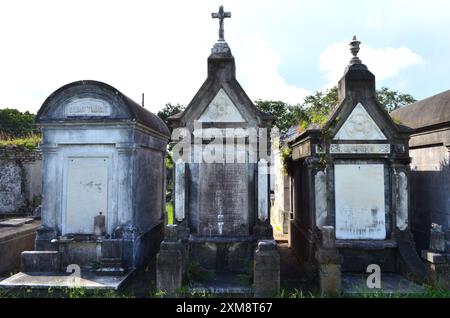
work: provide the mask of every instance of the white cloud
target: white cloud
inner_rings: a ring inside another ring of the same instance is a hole
[[[302,102],[304,98],[310,92],[294,85],[289,85],[281,75],[277,67],[282,63],[280,55],[276,50],[272,49],[262,37],[260,34],[253,34],[243,41],[248,44],[239,53],[239,58],[237,59],[238,77],[245,84],[245,88],[250,98],[254,100],[258,99],[269,100],[279,100],[294,104]]]
[[[394,48],[374,48],[363,44],[360,51],[359,56],[362,61],[375,75],[378,81],[385,80],[399,75],[401,71],[411,66],[424,63],[424,59],[418,54],[406,47]],[[343,76],[345,68],[348,65],[351,58],[348,42],[341,42],[329,46],[320,54],[319,61],[319,68],[323,75],[327,83],[324,87],[330,87],[336,85],[339,79]]]
[[[210,12],[217,10],[222,0],[177,1],[171,0],[162,2],[144,1],[92,1],[84,0],[65,2],[47,0],[35,1],[19,0],[0,3],[0,30],[3,30],[0,54],[0,107],[10,107],[36,112],[47,96],[60,87],[70,82],[85,79],[100,80],[112,85],[136,101],[140,103],[141,93],[145,93],[146,107],[155,113],[168,102],[188,104],[207,76],[206,67],[210,49],[217,38],[218,21],[211,19]],[[287,84],[278,72],[277,67],[281,62],[278,54],[260,38],[249,39],[253,45],[247,45],[243,57],[233,43],[240,42],[245,37],[248,18],[243,11],[252,9],[250,4],[239,4],[239,10],[235,11],[238,1],[225,2],[225,9],[234,11],[232,19],[225,22],[227,38],[238,62],[238,70],[242,84],[252,99],[266,98],[297,101],[304,96],[305,91]]]

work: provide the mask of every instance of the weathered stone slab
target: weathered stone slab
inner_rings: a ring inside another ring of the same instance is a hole
[[[200,200],[199,223],[198,233],[205,236],[224,235],[238,236],[249,234],[248,213],[248,164],[200,164]]]
[[[0,160],[0,213],[17,213],[21,206],[22,206],[25,199],[24,192],[22,188],[22,183],[21,168],[17,163],[9,161],[4,160]]]
[[[57,251],[26,251],[21,253],[21,271],[29,273],[38,272],[56,272],[60,271],[61,267],[61,254]]]
[[[19,227],[0,227],[0,274],[15,272],[20,270],[21,256],[21,252],[34,249],[37,229],[41,226],[41,222],[35,221],[29,224],[25,224]]]
[[[0,287],[11,289],[17,288],[44,289],[50,288],[55,289],[79,288],[105,290],[118,290],[125,284],[126,280],[130,277],[131,273],[127,273],[124,275],[114,276],[100,275],[90,272],[82,273],[80,278],[75,277],[66,273],[27,273],[21,272],[0,282]]]
[[[107,219],[108,217],[108,158],[104,157],[74,157],[68,158],[67,169],[67,193],[66,210],[63,216],[63,233],[94,234],[94,219],[101,211]]]
[[[35,220],[32,218],[15,218],[13,219],[9,219],[2,221],[0,221],[0,227],[19,227],[25,224],[27,224],[32,222]]]

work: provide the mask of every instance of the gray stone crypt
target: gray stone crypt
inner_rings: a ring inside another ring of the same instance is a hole
[[[410,228],[409,166],[410,162],[408,143],[411,129],[395,123],[377,100],[375,90],[375,77],[357,56],[360,43],[355,37],[351,43],[352,60],[339,84],[339,102],[323,127],[311,126],[289,142],[292,152],[292,160],[289,164],[289,174],[291,178],[291,208],[294,216],[290,224],[290,245],[304,261],[319,265],[321,290],[328,292],[337,292],[341,287],[341,271],[365,274],[368,265],[379,265],[383,273],[401,273],[422,283],[425,277],[425,268],[416,252]]]
[[[232,15],[221,8],[211,16],[220,20],[219,39],[215,44],[208,59],[208,77],[185,111],[169,118],[174,129],[173,135],[175,170],[175,196],[174,213],[175,225],[169,226],[157,260],[157,288],[173,293],[190,279],[189,286],[196,290],[231,293],[239,291],[260,296],[277,292],[279,285],[279,258],[269,219],[269,188],[268,159],[252,146],[251,140],[257,133],[259,128],[270,128],[274,118],[256,108],[236,79],[236,70],[234,58],[228,45],[224,39],[223,20]],[[188,272],[194,265],[215,277],[209,282],[200,282]],[[206,156],[212,146],[224,157],[210,161]],[[247,290],[239,281],[238,277],[248,277],[249,283]],[[181,146],[184,154],[177,157]],[[255,144],[264,142],[258,138]],[[270,151],[270,145],[265,150]]]
[[[163,236],[165,204],[165,161],[166,149],[170,134],[168,129],[162,120],[115,89],[107,84],[95,81],[79,81],[63,86],[48,97],[37,114],[37,120],[42,130],[43,174],[42,212],[42,226],[38,231],[36,242],[36,251],[22,253],[22,272],[2,282],[3,286],[65,285],[64,278],[55,279],[50,276],[68,275],[64,272],[80,269],[83,276],[82,285],[88,287],[100,287],[104,286],[117,288],[134,269],[144,267],[157,252]],[[51,274],[39,278],[38,272],[46,272]]]

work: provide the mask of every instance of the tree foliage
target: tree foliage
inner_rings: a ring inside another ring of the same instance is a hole
[[[397,109],[412,103],[416,102],[413,96],[409,94],[404,94],[397,91],[393,91],[383,86],[380,90],[377,90],[377,96],[378,100],[385,108],[389,112],[393,111]]]
[[[186,106],[178,104],[174,105],[170,103],[167,103],[164,108],[157,113],[157,116],[161,118],[170,129],[170,125],[168,119],[169,117],[174,115],[180,112],[185,111],[183,110],[187,107]]]
[[[258,100],[254,103],[258,109],[269,114],[276,116],[276,120],[275,124],[279,129],[281,131],[285,131],[291,127],[296,124],[296,121],[292,114],[294,107],[288,104],[281,101],[270,101]]]
[[[283,133],[292,126],[299,126],[302,130],[307,128],[309,125],[314,124],[321,126],[325,124],[332,110],[337,106],[338,100],[338,88],[334,87],[323,92],[319,91],[306,97],[302,104],[290,105],[281,101],[267,101],[259,100],[255,102],[256,106],[261,110],[277,117],[275,124]],[[383,105],[385,109],[389,112],[414,102],[417,101],[409,94],[404,94],[397,91],[393,91],[385,87],[376,92],[378,101]]]
[[[34,134],[38,131],[35,125],[35,115],[27,111],[23,113],[16,109],[8,108],[0,109],[0,134],[5,138],[10,138],[10,139],[27,137]]]

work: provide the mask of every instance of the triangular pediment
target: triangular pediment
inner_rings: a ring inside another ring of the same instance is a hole
[[[202,113],[198,119],[199,122],[215,122],[234,123],[238,123],[247,122],[244,118],[223,88],[221,88],[216,95]]]
[[[350,115],[336,134],[334,138],[336,140],[386,140],[386,137],[370,115],[361,103],[359,102]]]

